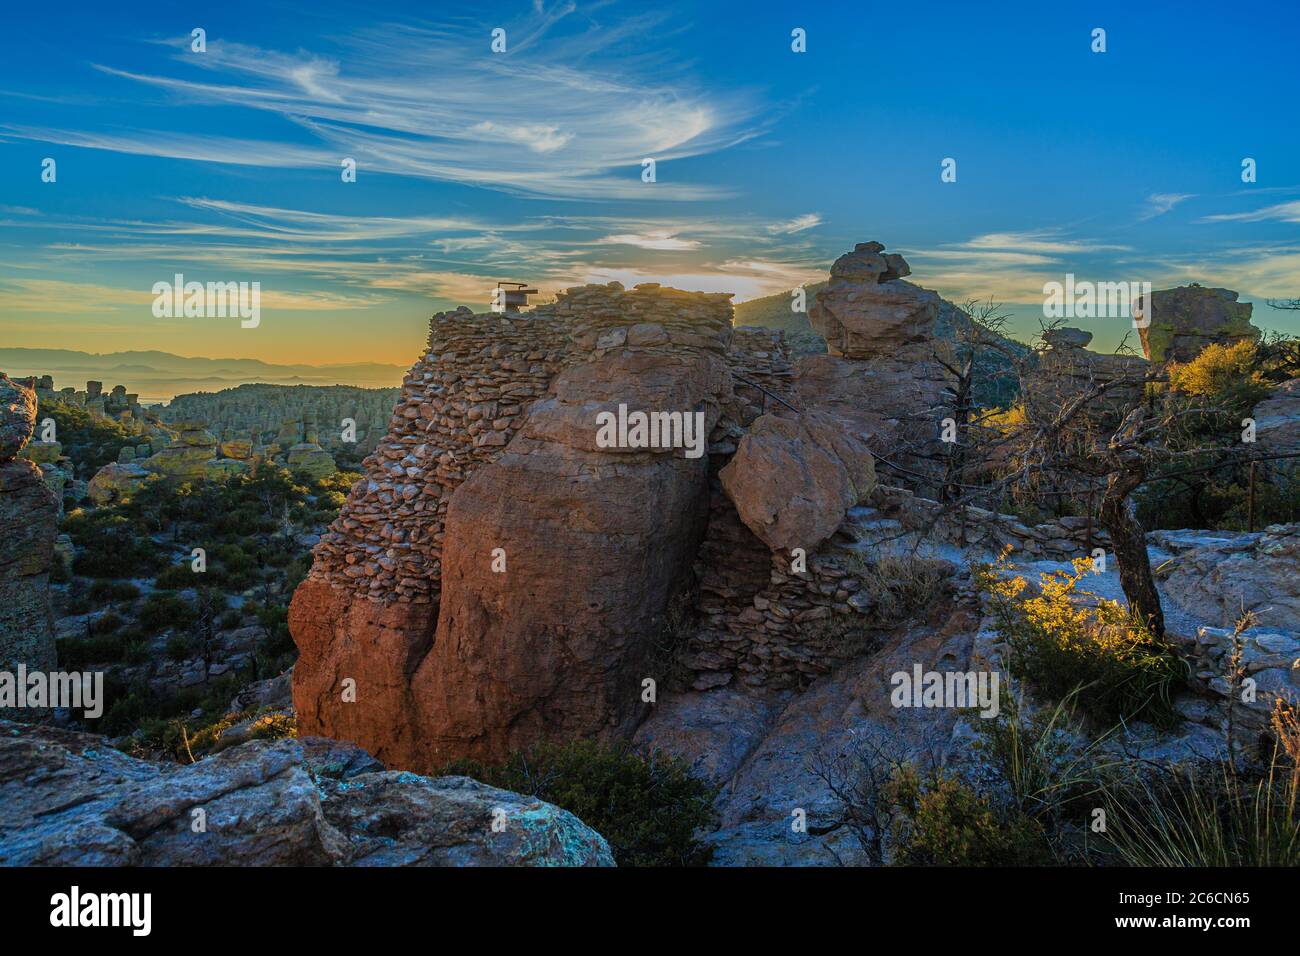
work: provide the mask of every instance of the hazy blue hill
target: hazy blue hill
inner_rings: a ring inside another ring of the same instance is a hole
[[[180,393],[221,390],[247,383],[326,385],[347,385],[368,388],[385,388],[399,386],[406,368],[382,363],[357,363],[316,366],[304,364],[274,364],[255,359],[188,357],[160,351],[127,351],[101,354],[64,349],[0,348],[0,370],[14,376],[53,375],[56,388],[71,386],[82,389],[88,379],[102,381],[106,389],[121,384],[147,402],[165,401]]]

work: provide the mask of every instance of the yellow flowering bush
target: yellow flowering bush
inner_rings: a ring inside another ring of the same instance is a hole
[[[1079,584],[1092,569],[1089,559],[1075,559],[1072,569],[1041,573],[1038,593],[1027,597],[1028,583],[1024,577],[1009,575],[1005,553],[997,564],[984,566],[977,570],[977,586],[988,598],[997,627],[1009,650],[1009,664],[1014,673],[1051,698],[1060,700],[1077,691],[1079,706],[1090,719],[1107,723],[1140,719],[1166,728],[1179,720],[1172,706],[1172,693],[1186,675],[1186,665],[1116,601],[1100,598],[1079,589]]]

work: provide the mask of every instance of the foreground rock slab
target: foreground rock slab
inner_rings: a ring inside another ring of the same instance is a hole
[[[249,742],[188,766],[150,763],[119,753],[96,735],[0,721],[0,865],[186,866],[369,865],[398,866],[611,866],[614,860],[604,839],[569,813],[537,799],[493,788],[464,777],[431,778],[387,770],[358,747],[317,739]]]

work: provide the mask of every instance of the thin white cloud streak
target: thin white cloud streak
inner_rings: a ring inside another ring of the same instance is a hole
[[[1141,222],[1166,214],[1182,202],[1195,197],[1195,194],[1168,193],[1156,193],[1148,196],[1138,217]]]
[[[1293,222],[1300,222],[1300,200],[1296,200],[1265,207],[1257,210],[1239,213],[1211,215],[1203,218],[1201,222],[1220,222],[1227,221],[1250,222],[1270,221]]]
[[[785,235],[797,233],[820,225],[823,220],[819,213],[808,213],[787,221],[768,225],[766,230],[772,235]]]
[[[116,132],[8,127],[9,135],[69,145],[199,161],[264,166],[338,166],[343,156],[357,159],[359,175],[380,172],[476,185],[545,198],[688,200],[728,195],[720,186],[674,181],[669,165],[672,160],[715,152],[749,140],[762,132],[757,98],[743,91],[707,90],[684,81],[682,66],[627,48],[646,32],[664,29],[664,15],[648,14],[583,32],[553,33],[543,45],[532,41],[557,25],[566,11],[560,8],[506,27],[515,40],[504,55],[488,53],[489,28],[474,26],[461,33],[406,26],[382,26],[348,39],[338,59],[304,51],[289,53],[210,38],[204,55],[189,54],[189,38],[169,42],[178,51],[177,66],[198,67],[215,77],[210,82],[96,66],[108,75],[151,86],[191,102],[269,111],[312,135],[316,145],[287,141],[257,141],[146,130]],[[656,159],[659,182],[641,182],[642,159]]]

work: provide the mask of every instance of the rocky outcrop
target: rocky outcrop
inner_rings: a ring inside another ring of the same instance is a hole
[[[1225,289],[1203,287],[1195,283],[1188,286],[1153,292],[1150,321],[1147,327],[1138,329],[1146,359],[1155,363],[1192,361],[1207,345],[1214,343],[1228,345],[1243,340],[1257,341],[1261,332],[1250,323],[1252,308],[1251,303],[1238,303],[1238,292]]]
[[[49,594],[49,575],[52,564],[60,503],[46,482],[39,467],[30,460],[14,457],[24,449],[34,429],[37,402],[34,393],[0,374],[0,544],[0,661],[0,670],[11,671],[20,663],[34,670],[48,671],[55,665],[55,648]]]
[[[772,549],[787,551],[798,546],[811,553],[842,524],[849,509],[863,502],[876,484],[871,454],[862,441],[844,432],[833,419],[821,413],[786,417],[766,415],[756,420],[742,439],[734,457],[720,472],[722,487],[735,504],[740,518],[752,532]]]
[[[823,411],[837,420],[843,429],[863,440],[886,468],[896,470],[895,477],[939,475],[943,446],[937,441],[949,401],[947,390],[954,380],[938,359],[952,363],[952,344],[936,338],[936,321],[943,302],[937,294],[900,279],[911,271],[901,256],[884,254],[880,242],[862,243],[836,261],[827,287],[819,293],[808,315],[813,327],[827,337],[829,354],[804,356],[796,366],[796,405],[803,411]]]
[[[1156,532],[1151,537],[1177,549],[1177,557],[1161,566],[1162,585],[1175,605],[1207,625],[1230,628],[1244,611],[1253,611],[1263,627],[1297,629],[1300,616],[1300,525],[1273,525],[1263,531],[1249,534],[1205,532],[1196,533]]]
[[[1036,363],[1029,373],[1031,385],[1026,394],[1027,412],[1034,422],[1051,422],[1071,400],[1101,389],[1084,407],[1081,414],[1100,429],[1112,431],[1118,426],[1124,412],[1142,397],[1143,383],[1149,364],[1137,355],[1096,353],[1086,348],[1093,338],[1092,333],[1076,328],[1056,328],[1042,334],[1046,348],[1038,353]]]
[[[95,505],[102,506],[129,498],[136,490],[155,477],[154,473],[133,462],[123,463],[111,463],[99,469],[89,482],[87,488],[87,495]]]
[[[310,739],[249,742],[186,766],[152,763],[127,757],[95,735],[0,722],[0,865],[191,866],[610,866],[614,860],[604,839],[567,812],[536,799],[493,788],[464,777],[430,778],[388,771],[362,750],[332,741]]]
[[[32,437],[37,411],[37,400],[34,391],[10,380],[7,376],[0,375],[0,461],[8,461],[18,456]]]
[[[205,422],[191,421],[178,425],[179,433],[174,442],[142,462],[143,468],[170,478],[195,479],[207,477],[207,463],[217,456],[218,441],[206,428]]]
[[[283,451],[304,440],[319,444],[328,451],[353,450],[365,455],[373,451],[382,436],[399,393],[397,388],[372,389],[349,386],[276,385],[257,383],[217,391],[179,394],[157,411],[164,421],[176,423],[193,420],[206,421],[226,441],[248,442],[252,447],[278,442]],[[223,448],[222,454],[231,458],[248,458],[252,454],[237,454]],[[285,423],[292,423],[286,432]]]
[[[1276,385],[1270,392],[1267,398],[1255,407],[1251,414],[1256,426],[1256,439],[1260,454],[1283,454],[1300,452],[1300,377]]]
[[[292,600],[290,626],[301,653],[294,675],[294,701],[304,730],[358,741],[390,765],[425,768],[464,756],[490,760],[549,736],[626,735],[640,714],[639,688],[654,632],[672,594],[682,586],[702,533],[708,498],[708,461],[703,448],[732,389],[726,358],[730,334],[730,297],[682,292],[649,284],[627,291],[616,284],[575,288],[525,316],[476,316],[466,310],[434,316],[429,353],[409,374],[391,431],[366,464],[368,474],[316,550],[313,571]],[[598,414],[619,414],[623,411],[673,414],[700,442],[692,456],[668,437],[653,447],[599,440]],[[338,689],[346,678],[355,680],[361,707],[343,702]]]

